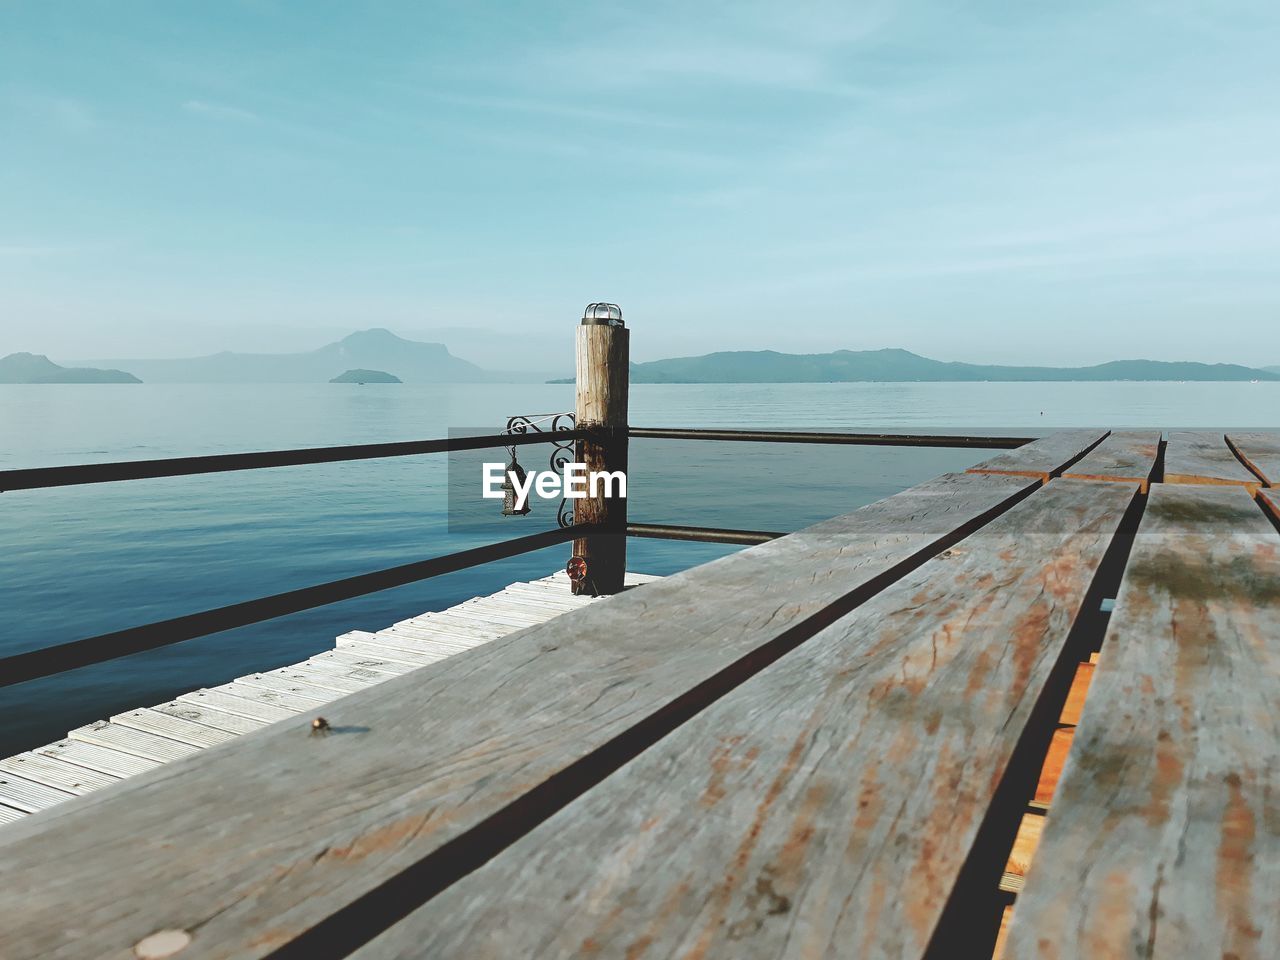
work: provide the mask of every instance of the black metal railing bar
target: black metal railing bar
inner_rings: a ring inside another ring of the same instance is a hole
[[[228,472],[245,470],[387,458],[491,448],[502,448],[530,444],[582,439],[592,435],[592,431],[586,429],[549,433],[507,434],[256,452],[10,470],[0,472],[0,492],[144,479]]]
[[[987,449],[1013,449],[1031,442],[1038,438],[1022,437],[849,433],[801,431],[770,431],[686,428],[648,428],[630,427],[627,434],[633,439],[664,439],[817,444],[830,444]]]
[[[627,523],[626,534],[630,537],[743,545],[757,545],[786,535],[785,533],[773,531],[755,531],[734,529],[660,524]]]
[[[574,525],[337,580],[174,618],[16,654],[0,659],[0,688],[137,653],[318,607],[561,544],[596,529],[590,525]]]

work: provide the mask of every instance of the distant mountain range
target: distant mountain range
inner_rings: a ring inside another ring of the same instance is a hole
[[[47,356],[28,353],[14,353],[0,359],[0,383],[46,384],[51,383],[141,383],[137,377],[117,369],[69,368],[61,366],[49,360]]]
[[[542,376],[493,372],[453,355],[444,343],[407,340],[383,328],[360,331],[313,351],[282,354],[226,353],[179,359],[121,359],[85,361],[74,368],[61,367],[42,355],[14,354],[0,360],[0,382],[112,382],[305,383],[358,380],[361,373],[389,376],[406,383],[503,382],[538,379]],[[631,364],[632,383],[740,383],[894,381],[916,382],[983,381],[1080,381],[1153,380],[1222,381],[1280,380],[1280,366],[1258,369],[1232,364],[1125,360],[1084,367],[1001,366],[937,361],[900,348],[863,351],[842,350],[818,354],[793,354],[770,351],[733,351]],[[569,377],[549,382],[573,382]]]
[[[444,344],[406,340],[384,329],[376,328],[351,334],[343,339],[313,351],[284,354],[261,354],[224,352],[208,356],[182,359],[122,359],[91,361],[127,369],[148,382],[206,382],[210,383],[301,382],[324,383],[348,370],[365,369],[389,372],[407,383],[483,382],[497,378],[474,364],[452,355]]]
[[[897,381],[1079,381],[1160,380],[1229,381],[1280,380],[1280,369],[1262,370],[1231,364],[1137,360],[1115,361],[1087,367],[1048,367],[983,365],[933,360],[902,349],[885,349],[866,351],[843,350],[821,354],[789,354],[772,351],[736,351],[639,363],[631,365],[631,381],[637,383],[735,383]]]

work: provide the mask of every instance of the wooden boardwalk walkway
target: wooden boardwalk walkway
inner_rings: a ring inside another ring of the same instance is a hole
[[[288,669],[250,688],[292,697],[277,721],[180,758],[0,828],[0,866],[8,879],[0,931],[0,957],[475,958],[661,957],[1076,958],[1280,957],[1280,489],[1280,451],[1274,436],[1064,431],[838,518],[538,623],[498,616],[491,640],[417,666],[414,627],[343,640],[327,677],[381,655],[399,674],[333,701],[303,700]],[[313,705],[322,705],[333,734],[311,736]]]
[[[495,594],[474,598],[442,611],[425,613],[377,632],[351,631],[337,638],[335,647],[298,664],[242,677],[221,686],[193,691],[166,703],[135,709],[71,731],[65,739],[0,761],[0,824],[6,823],[302,713],[316,717],[325,704],[460,652],[596,602],[593,598],[570,595],[567,576],[562,572],[535,581],[516,583]],[[632,587],[658,578],[652,576],[628,573],[625,581]]]

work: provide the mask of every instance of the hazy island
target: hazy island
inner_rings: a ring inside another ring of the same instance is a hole
[[[355,383],[359,384],[374,383],[393,383],[398,384],[404,382],[399,378],[385,371],[366,369],[351,369],[338,376],[331,379],[329,383]]]
[[[338,371],[394,369],[405,383],[425,383],[488,382],[495,376],[467,361],[452,355],[444,344],[406,340],[381,327],[353,333],[341,340],[311,351],[282,354],[266,354],[226,352],[195,358],[93,360],[88,363],[116,366],[135,371],[151,383],[328,383]]]
[[[140,379],[129,373],[116,369],[78,368],[63,367],[49,360],[47,356],[28,353],[14,353],[0,359],[0,383],[13,384],[77,383],[84,384],[119,383],[142,383]]]
[[[1231,364],[1122,360],[1084,367],[1053,367],[985,365],[933,360],[899,348],[862,351],[841,350],[822,354],[790,354],[773,351],[733,351],[631,364],[630,377],[632,383],[774,383],[797,382],[916,382],[1113,381],[1280,381],[1280,372]],[[554,383],[572,382],[572,378],[548,381]]]

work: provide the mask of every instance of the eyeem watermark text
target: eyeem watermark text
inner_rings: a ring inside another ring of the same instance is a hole
[[[509,480],[515,495],[515,509],[523,509],[532,491],[543,499],[582,499],[587,497],[622,498],[627,497],[626,478],[624,471],[588,471],[586,464],[575,462],[565,464],[563,476],[552,471],[530,471],[522,477],[515,470],[507,471],[504,463],[486,463],[482,464],[482,497],[489,499],[504,499],[504,484]]]

